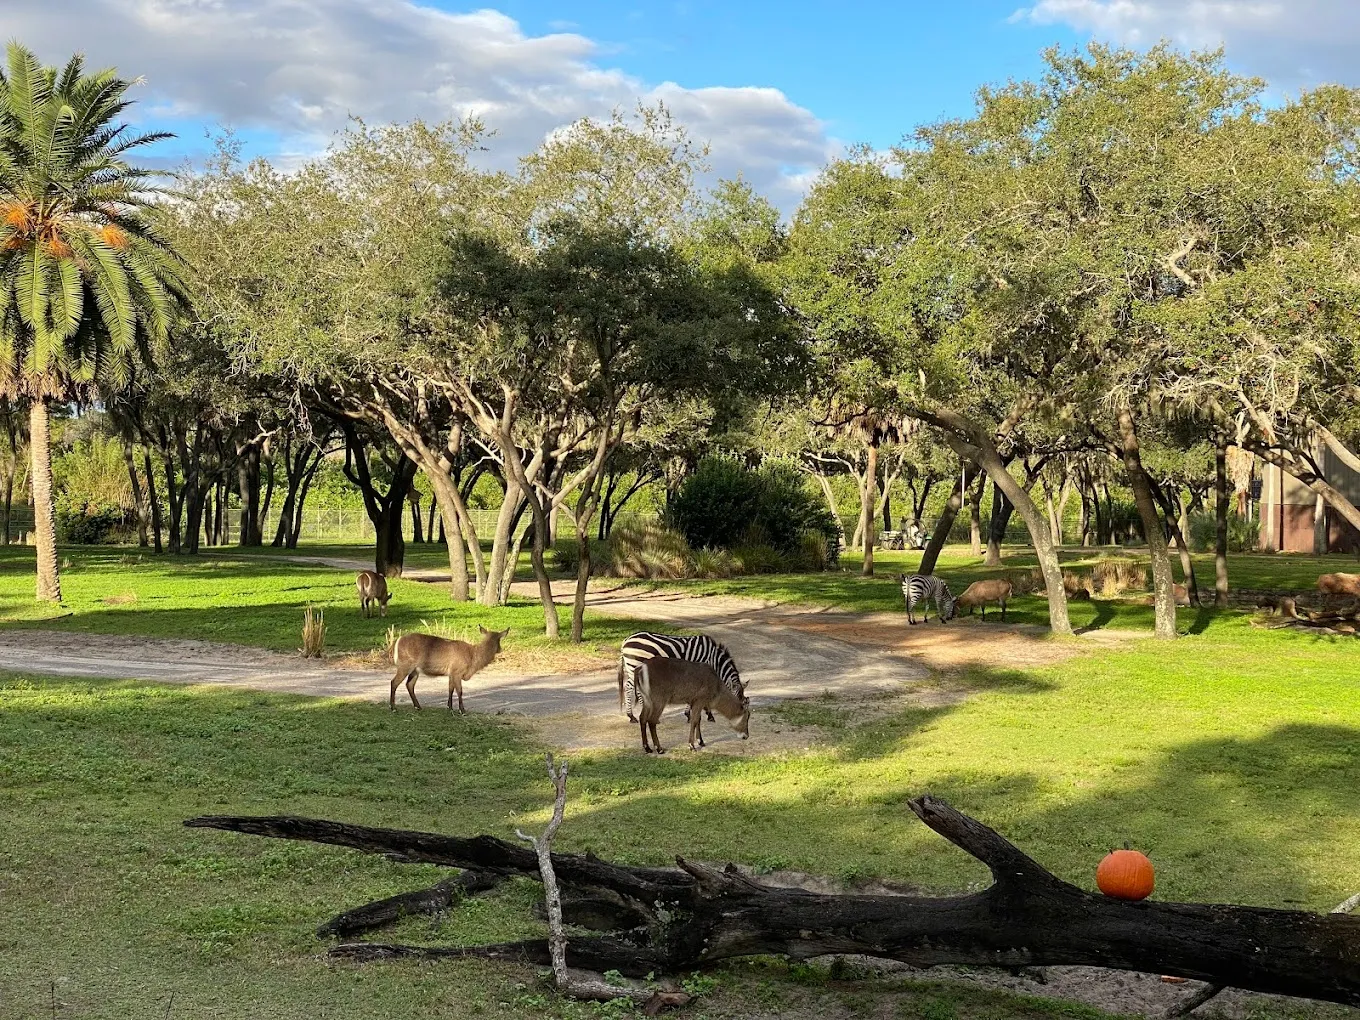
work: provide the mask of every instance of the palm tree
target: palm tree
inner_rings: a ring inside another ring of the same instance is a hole
[[[49,406],[53,400],[69,400],[99,384],[122,385],[150,340],[165,336],[172,313],[186,301],[179,261],[151,226],[154,172],[127,164],[126,152],[169,136],[162,134],[133,135],[117,119],[131,105],[125,94],[134,82],[122,79],[111,69],[86,74],[82,56],[73,56],[62,69],[43,67],[29,49],[12,42],[7,49],[7,73],[0,69],[0,393],[28,401],[37,551],[37,598],[61,601],[55,545],[55,510],[51,468]]]

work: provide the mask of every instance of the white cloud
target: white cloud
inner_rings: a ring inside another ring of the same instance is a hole
[[[496,133],[495,152],[507,160],[533,149],[551,131],[584,116],[605,116],[615,107],[631,108],[638,101],[664,100],[696,139],[710,141],[714,171],[726,177],[739,172],[786,207],[792,204],[805,186],[805,173],[840,150],[811,113],[771,88],[686,88],[670,82],[654,87],[600,63],[601,50],[593,40],[567,30],[531,37],[512,18],[493,10],[450,13],[402,0],[4,0],[6,34],[22,40],[51,64],[80,49],[94,66],[112,65],[148,80],[142,113],[273,132],[285,151],[318,151],[352,113],[374,122],[477,115]]]
[[[1360,83],[1360,4],[1353,0],[1041,0],[1016,12],[1016,18],[1043,24],[1064,24],[1097,37],[1142,47],[1164,38],[1191,49],[1223,46],[1229,59],[1243,70],[1266,77],[1279,86],[1290,87],[1321,82]]]

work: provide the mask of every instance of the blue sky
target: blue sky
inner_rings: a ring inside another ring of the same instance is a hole
[[[1038,74],[1044,47],[1079,45],[1092,38],[1141,48],[1165,37],[1184,47],[1223,46],[1231,67],[1268,78],[1276,90],[1292,90],[1322,81],[1360,82],[1360,0],[982,0],[871,2],[661,2],[506,0],[488,8],[451,0],[3,0],[5,34],[21,39],[52,63],[79,49],[94,63],[146,78],[136,113],[142,125],[176,131],[180,138],[157,147],[157,161],[170,165],[207,153],[206,131],[229,125],[257,152],[288,167],[321,151],[351,113],[373,122],[477,115],[496,133],[486,160],[505,167],[567,123],[644,103],[664,102],[697,138],[711,143],[714,173],[727,177],[740,172],[787,210],[795,206],[820,167],[854,143],[889,146],[918,124],[968,113],[978,86]]]
[[[779,88],[793,102],[814,112],[838,139],[881,147],[893,144],[914,125],[967,112],[979,84],[1032,76],[1040,70],[1042,49],[1053,44],[1075,46],[1087,35],[1060,24],[1042,25],[1008,20],[1021,5],[1017,0],[968,0],[950,5],[911,2],[833,3],[827,2],[777,3],[767,0],[727,3],[706,0],[642,5],[618,0],[568,5],[524,0],[497,5],[533,33],[556,31],[566,24],[601,43],[606,61],[647,81],[671,80],[685,86],[769,84]],[[456,5],[443,0],[437,5],[452,10]]]

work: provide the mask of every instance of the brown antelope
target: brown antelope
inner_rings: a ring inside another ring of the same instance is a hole
[[[397,669],[391,682],[389,707],[395,711],[395,696],[398,685],[404,679],[408,694],[415,708],[422,709],[415,695],[415,683],[420,676],[447,676],[449,685],[448,708],[452,711],[455,692],[460,714],[464,714],[463,683],[493,661],[500,652],[501,641],[510,630],[491,631],[479,626],[482,640],[476,645],[426,634],[409,634],[398,638],[391,647],[392,660]]]
[[[985,621],[986,605],[992,602],[999,603],[1002,619],[1006,619],[1006,605],[1012,594],[1013,586],[1010,580],[1003,578],[995,578],[972,583],[957,599],[955,604],[960,608],[966,608],[971,616],[973,608],[980,608],[982,617]]]
[[[384,617],[390,596],[385,576],[373,571],[364,571],[357,574],[356,585],[361,605],[361,612],[366,618],[372,615],[371,607],[376,603],[380,610],[380,615]]]
[[[638,682],[642,703],[639,721],[643,748],[646,753],[653,752],[648,740],[648,728],[657,754],[665,753],[660,743],[656,725],[668,704],[685,704],[689,707],[688,738],[691,750],[704,746],[701,730],[703,711],[712,708],[725,717],[734,730],[746,740],[749,736],[750,702],[744,693],[739,696],[726,686],[710,666],[681,659],[655,658],[640,664]]]

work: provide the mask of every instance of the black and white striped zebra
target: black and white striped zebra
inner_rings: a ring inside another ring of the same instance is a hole
[[[943,580],[933,575],[912,574],[914,575],[898,575],[906,605],[909,624],[916,624],[912,612],[918,604],[925,602],[933,602],[940,622],[945,623],[956,615],[956,600]],[[928,622],[929,616],[928,605],[922,622]]]
[[[620,704],[627,713],[630,722],[636,722],[634,707],[640,703],[646,691],[639,691],[639,667],[648,660],[654,658],[670,658],[683,659],[709,666],[718,676],[723,685],[739,697],[744,697],[744,689],[737,666],[725,646],[705,635],[685,636],[638,632],[628,637],[622,644],[618,672]],[[711,710],[707,717],[713,721]]]

